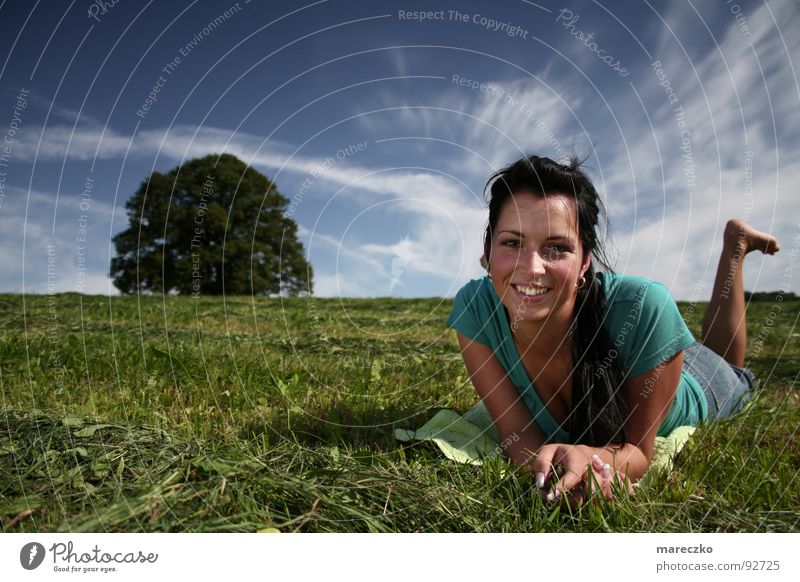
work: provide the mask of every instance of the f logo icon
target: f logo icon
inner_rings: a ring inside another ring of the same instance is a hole
[[[34,541],[23,546],[20,552],[20,562],[23,568],[27,570],[34,570],[43,562],[45,555],[45,547],[41,544]]]

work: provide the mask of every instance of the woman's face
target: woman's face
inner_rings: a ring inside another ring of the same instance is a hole
[[[572,199],[560,194],[554,194],[543,197],[520,191],[507,200],[502,208],[496,229],[493,235],[489,262],[492,281],[496,291],[509,313],[513,330],[515,322],[545,323],[550,317],[559,323],[571,320],[574,307],[578,281],[590,266],[590,256],[583,260],[578,228],[576,208]]]

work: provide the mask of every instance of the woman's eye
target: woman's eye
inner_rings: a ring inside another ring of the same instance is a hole
[[[559,253],[568,252],[569,248],[563,245],[552,245],[548,247],[548,249],[551,253]]]
[[[504,246],[516,246],[518,243],[518,241],[513,239],[511,239],[501,242],[501,245]]]

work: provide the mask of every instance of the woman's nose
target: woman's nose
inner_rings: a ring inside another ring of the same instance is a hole
[[[532,250],[523,257],[523,261],[525,269],[534,275],[540,275],[545,273],[546,266],[547,262],[544,256],[535,250]]]

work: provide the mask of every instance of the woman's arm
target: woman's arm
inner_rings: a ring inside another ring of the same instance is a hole
[[[625,425],[626,441],[637,448],[638,452],[632,450],[632,455],[640,460],[620,458],[618,453],[617,466],[628,474],[633,482],[637,480],[646,472],[653,455],[655,439],[659,428],[668,415],[674,400],[680,380],[683,366],[683,353],[682,350],[649,372],[628,380],[625,385],[628,405],[628,419]],[[630,471],[624,467],[626,462],[631,466]]]
[[[627,380],[624,386],[628,404],[628,419],[625,424],[626,442],[623,447],[591,447],[583,445],[547,445],[542,448],[533,466],[536,473],[543,472],[546,478],[553,464],[560,464],[564,470],[557,486],[556,492],[568,491],[580,485],[586,486],[591,475],[592,456],[596,455],[602,463],[611,466],[613,479],[614,470],[622,472],[632,484],[644,475],[653,456],[655,439],[658,429],[668,414],[674,399],[680,379],[683,361],[683,351],[644,374]],[[596,475],[602,486],[604,482],[601,475]]]
[[[519,393],[491,349],[485,345],[471,340],[458,332],[458,339],[464,361],[472,382],[493,420],[501,439],[501,446],[509,458],[521,465],[526,465],[545,441],[544,437],[521,398]]]

